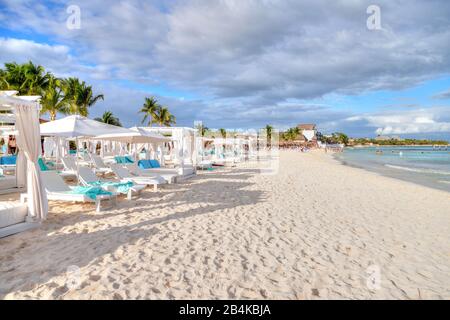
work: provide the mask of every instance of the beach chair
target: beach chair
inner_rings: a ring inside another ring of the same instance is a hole
[[[96,155],[91,155],[92,162],[94,166],[94,171],[103,175],[110,173],[112,173],[112,170],[106,165],[101,157]]]
[[[150,176],[137,176],[132,174],[127,168],[120,164],[111,164],[110,166],[116,176],[122,181],[130,181],[136,183],[136,184],[153,185],[154,191],[157,191],[157,186],[161,184],[165,184],[166,180],[161,177],[156,175]]]
[[[101,202],[107,200],[111,203],[111,206],[116,205],[116,199],[117,197],[115,193],[111,192],[96,195],[93,200],[92,196],[86,193],[77,193],[76,188],[72,188],[68,186],[60,176],[54,171],[46,171],[41,173],[42,178],[45,190],[46,190],[48,200],[62,201],[71,202],[88,202],[95,203],[96,207],[96,212],[101,212]]]
[[[139,195],[143,189],[147,186],[144,184],[137,184],[133,183],[133,185],[129,186],[122,185],[129,181],[124,181],[116,182],[112,181],[100,180],[96,175],[90,168],[86,167],[79,167],[79,180],[82,185],[87,186],[99,186],[105,190],[117,193],[127,193],[127,199],[131,200],[133,195]],[[122,189],[125,191],[121,192],[121,190]]]
[[[64,166],[64,171],[67,172],[72,172],[72,173],[76,174],[77,170],[77,166],[75,157],[69,156],[65,156],[67,157],[62,157],[61,160]]]

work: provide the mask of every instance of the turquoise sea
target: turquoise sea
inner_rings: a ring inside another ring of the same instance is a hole
[[[383,175],[408,181],[426,186],[443,190],[450,192],[450,146],[445,149],[434,149],[430,146],[391,146],[387,147],[375,147],[345,148],[343,152],[335,156],[344,164],[376,172]]]

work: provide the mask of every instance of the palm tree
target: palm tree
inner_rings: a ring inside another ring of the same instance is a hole
[[[105,111],[102,116],[101,118],[95,118],[94,120],[104,123],[121,127],[122,125],[119,119],[113,115],[113,113],[109,111]]]
[[[77,113],[83,116],[88,116],[89,112],[89,108],[93,106],[99,99],[104,100],[104,96],[103,94],[95,95],[94,94],[91,86],[86,85],[84,81],[77,87],[76,96],[76,102],[78,111]]]
[[[271,125],[267,124],[265,128],[267,141],[267,147],[270,147],[271,143],[273,127]]]
[[[45,70],[42,66],[36,65],[30,61],[24,64],[10,63],[5,63],[5,70],[3,84],[8,83],[7,88],[10,89],[19,91],[19,94],[24,95],[41,95],[43,90],[45,90],[48,84],[49,80],[50,74],[45,72]]]
[[[151,124],[152,124],[157,110],[160,106],[156,98],[152,97],[148,98],[146,96],[145,100],[144,104],[143,104],[139,113],[143,113],[145,115],[144,116],[141,122],[143,124],[148,120],[147,126],[151,126]]]
[[[67,99],[66,99],[60,86],[61,85],[61,81],[53,76],[50,75],[48,84],[46,90],[43,92],[42,97],[40,102],[42,107],[41,114],[49,113],[51,121],[55,121],[57,113],[67,114],[69,111]]]
[[[26,81],[25,70],[23,66],[14,62],[12,63],[5,63],[5,80],[8,84],[8,89],[15,90],[19,91],[20,94],[23,94],[20,89],[25,82]]]
[[[64,91],[69,103],[69,112],[72,114],[78,114],[84,116],[88,116],[89,108],[93,106],[99,99],[104,100],[104,94],[94,95],[93,93],[92,86],[88,86],[84,81],[80,82],[79,78],[68,78],[63,80],[62,84]]]
[[[223,136],[221,137],[225,139],[227,135],[226,129],[222,128],[219,129],[220,135]]]
[[[25,73],[25,81],[20,88],[28,95],[41,95],[42,91],[46,89],[49,83],[50,74],[45,72],[45,70],[43,66],[33,64],[30,60],[29,62],[23,65]]]
[[[153,122],[158,124],[161,126],[171,126],[171,124],[175,124],[176,122],[175,116],[172,115],[169,111],[167,107],[165,107],[159,106],[156,110],[153,117]]]
[[[78,88],[81,84],[78,78],[70,77],[69,78],[63,79],[62,82],[62,87],[69,106],[69,113],[72,114],[77,114],[78,112],[77,99],[77,92]]]
[[[10,89],[10,87],[9,83],[7,79],[7,72],[2,69],[0,69],[0,90],[6,90]]]
[[[209,130],[210,129],[202,124],[198,124],[196,127],[196,128],[200,134],[202,136],[200,137],[204,137],[208,132]]]

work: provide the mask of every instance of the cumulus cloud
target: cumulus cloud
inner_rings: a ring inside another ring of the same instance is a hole
[[[345,121],[352,123],[358,123],[372,128],[376,128],[375,132],[380,135],[399,134],[399,135],[410,134],[439,133],[446,133],[450,132],[450,116],[448,112],[449,108],[437,108],[419,109],[415,110],[387,112],[380,114],[367,114],[349,117]]]

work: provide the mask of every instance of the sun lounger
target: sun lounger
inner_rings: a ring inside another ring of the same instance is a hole
[[[131,200],[133,194],[139,194],[147,186],[144,184],[137,184],[133,182],[127,181],[121,181],[117,182],[113,181],[100,180],[96,175],[90,168],[84,167],[79,167],[79,177],[80,183],[86,186],[98,186],[108,191],[111,191],[117,193],[122,193],[127,194],[127,199]]]
[[[54,171],[58,173],[61,177],[66,178],[72,178],[70,179],[76,178],[76,169],[75,171],[71,170],[56,171],[55,169],[51,168],[49,168],[47,163],[41,158],[38,159],[38,164],[40,168],[41,172],[52,171]]]
[[[112,170],[106,165],[101,157],[96,155],[91,155],[92,162],[94,165],[94,171],[97,173],[103,174],[112,173]]]
[[[131,181],[137,184],[153,185],[154,189],[154,191],[157,191],[157,186],[160,184],[165,184],[166,180],[162,178],[163,177],[157,175],[149,176],[137,176],[132,174],[127,168],[120,164],[111,164],[110,166],[116,176],[122,181]]]
[[[116,203],[116,194],[111,192],[100,194],[95,195],[94,200],[91,194],[80,192],[78,192],[79,187],[72,188],[67,185],[62,178],[54,171],[46,171],[42,173],[42,178],[45,189],[49,200],[63,201],[80,202],[91,202],[95,203],[97,212],[101,212],[101,204],[102,200],[109,200],[114,206]]]

